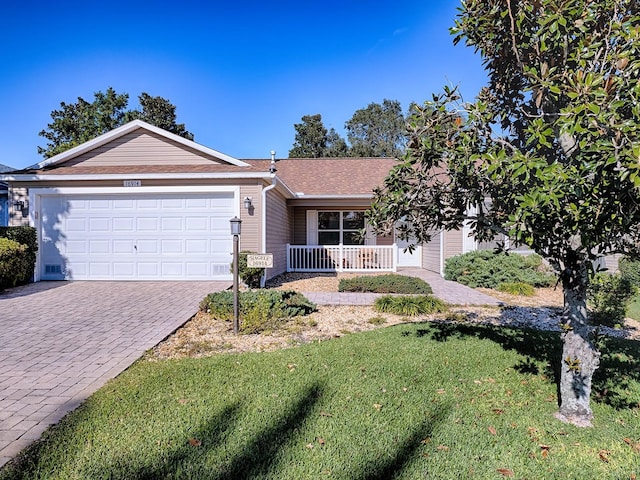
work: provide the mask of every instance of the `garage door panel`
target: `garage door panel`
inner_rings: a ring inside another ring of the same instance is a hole
[[[112,222],[112,232],[131,232],[135,231],[134,224],[134,218],[130,217],[113,217]]]
[[[160,207],[159,200],[154,198],[139,198],[136,202],[137,208],[141,210],[152,210],[157,211]]]
[[[95,210],[110,210],[112,207],[112,201],[107,199],[93,199],[88,201],[88,205],[84,204],[86,209]]]
[[[40,213],[41,223],[41,279],[121,279],[125,280],[146,279],[151,280],[172,279],[229,279],[232,241],[229,231],[229,220],[234,214],[232,193],[203,193],[199,194],[162,194],[42,196]]]
[[[111,268],[113,263],[105,261],[103,262],[93,261],[89,261],[89,276],[95,277],[108,278],[112,276],[112,272]],[[75,269],[75,275],[80,274],[78,268],[82,268],[82,264],[78,262],[78,266],[71,267]]]
[[[94,255],[107,254],[111,253],[111,248],[110,250],[111,242],[107,239],[90,239],[88,242],[88,249],[90,254]]]
[[[156,217],[138,217],[136,220],[136,230],[140,232],[159,232],[159,219]]]
[[[89,218],[88,227],[89,225],[88,232],[95,232],[103,234],[112,230],[111,219],[110,217],[95,217]]]
[[[184,253],[184,240],[180,239],[160,239],[161,254],[180,254]]]
[[[136,272],[135,265],[131,262],[113,262],[113,276],[123,279],[135,279]]]
[[[183,231],[183,218],[179,217],[163,217],[161,220],[161,232],[172,232],[176,231],[180,232]]]
[[[135,242],[130,239],[113,239],[112,242],[112,252],[115,254],[133,254],[135,249],[134,248]]]

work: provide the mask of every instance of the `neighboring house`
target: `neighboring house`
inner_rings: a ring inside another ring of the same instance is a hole
[[[7,226],[9,218],[9,206],[8,187],[8,183],[0,181],[0,226]],[[16,170],[8,166],[0,164],[0,174],[6,173]]]
[[[236,216],[242,219],[241,250],[273,254],[273,267],[266,272],[269,278],[289,270],[320,271],[390,271],[403,266],[414,266],[442,272],[444,259],[476,247],[467,241],[464,230],[436,235],[433,241],[409,253],[391,237],[377,237],[369,233],[363,238],[357,234],[364,226],[364,212],[369,207],[374,186],[380,185],[396,160],[381,158],[305,159],[259,160],[239,160],[137,120],[26,169],[0,175],[0,180],[8,183],[12,203],[25,208],[11,208],[10,225],[33,225],[38,231],[39,247],[35,280],[188,280],[229,279],[232,247],[229,219]]]

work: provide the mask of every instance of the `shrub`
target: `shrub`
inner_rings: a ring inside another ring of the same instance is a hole
[[[621,277],[626,280],[630,282],[634,287],[639,288],[640,286],[640,260],[633,259],[629,257],[622,257],[619,261],[618,266]]]
[[[629,280],[620,275],[605,273],[597,273],[591,281],[588,290],[588,303],[591,308],[589,319],[591,324],[596,325],[602,325],[610,327],[616,327],[624,325],[626,307],[629,301],[634,294],[636,289]]]
[[[372,317],[367,320],[368,323],[373,325],[378,326],[383,324],[387,321],[385,317],[381,316],[374,316],[376,317]]]
[[[521,282],[505,282],[497,285],[497,290],[503,292],[513,295],[526,296],[532,296],[535,294],[535,290],[533,286],[529,284]]]
[[[241,251],[238,255],[239,258],[238,263],[238,273],[241,280],[250,288],[259,288],[264,270],[263,268],[249,268],[247,262],[247,255],[256,253],[249,251]],[[233,270],[233,261],[231,267]]]
[[[36,229],[29,226],[17,226],[15,227],[0,227],[0,238],[5,238],[16,242],[27,247],[23,253],[25,262],[21,263],[21,269],[13,272],[16,284],[12,286],[25,284],[30,282],[33,276],[36,262],[36,254],[38,247]]]
[[[379,312],[396,314],[406,316],[413,316],[425,314],[445,312],[448,308],[444,302],[430,295],[422,295],[410,296],[402,295],[398,296],[386,295],[375,299],[374,308]]]
[[[239,292],[239,316],[241,321],[240,328],[241,333],[257,333],[274,328],[284,320],[300,315],[306,315],[316,310],[316,306],[300,293],[292,291],[268,290],[256,290]],[[200,303],[200,310],[209,313],[214,317],[222,320],[233,321],[233,292],[229,291],[210,293]]]
[[[20,281],[24,272],[29,270],[30,264],[27,252],[27,246],[6,238],[0,238],[0,290],[9,287],[13,287],[22,283]]]
[[[496,253],[492,251],[485,250],[470,252],[447,259],[445,263],[445,278],[472,287],[496,288],[500,283],[526,283],[535,287],[549,287],[555,282],[555,278],[550,269],[542,262],[542,258],[538,255],[522,255],[514,253]]]
[[[421,279],[397,274],[386,274],[382,275],[377,275],[363,276],[341,279],[338,288],[339,292],[363,292],[386,293],[411,294],[431,294],[432,290],[428,283]]]

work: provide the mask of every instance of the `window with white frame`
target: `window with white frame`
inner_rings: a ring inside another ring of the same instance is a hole
[[[347,245],[360,245],[364,244],[364,239],[361,234],[361,230],[365,227],[365,216],[363,211],[318,211],[317,216],[318,220],[317,224],[318,242],[319,245],[336,245],[340,243]]]

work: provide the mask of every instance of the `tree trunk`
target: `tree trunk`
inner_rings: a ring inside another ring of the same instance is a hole
[[[589,403],[592,385],[592,377],[599,364],[599,353],[591,339],[591,329],[587,323],[587,308],[586,304],[587,296],[588,274],[585,264],[570,270],[571,274],[564,276],[563,281],[564,299],[563,324],[563,350],[561,366],[560,391],[560,409],[556,416],[561,420],[578,426],[589,427],[593,416]]]

